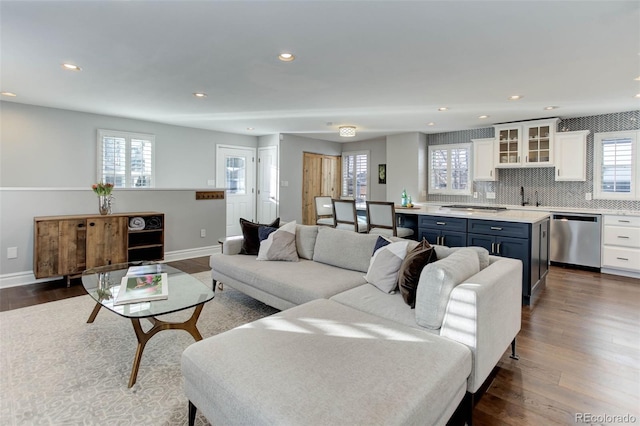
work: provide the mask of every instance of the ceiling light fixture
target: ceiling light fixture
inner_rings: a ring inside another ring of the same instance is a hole
[[[481,115],[477,118],[481,119],[485,119],[491,117],[488,115]]]
[[[519,100],[523,98],[523,96],[521,95],[513,95],[508,98],[510,100]]]
[[[74,64],[68,63],[63,63],[62,66],[64,69],[69,70],[76,71],[80,71],[82,68]]]
[[[202,98],[207,97],[207,94],[202,92],[196,92],[192,94],[194,95],[193,96],[197,97],[198,98]]]
[[[439,110],[437,111],[446,111],[450,109],[447,107],[441,107],[437,109]]]
[[[636,98],[640,98],[640,93],[637,94],[633,96]]]
[[[278,59],[285,62],[290,62],[294,60],[295,58],[296,57],[292,54],[290,53],[282,53],[278,55]]]
[[[560,107],[556,106],[547,106],[542,109],[547,110],[554,110]]]
[[[255,129],[252,127],[247,127],[247,130],[251,131]]]
[[[430,122],[426,125],[430,126],[434,126],[436,124],[434,122]]]
[[[10,97],[14,97],[18,96],[14,93],[13,92],[3,91],[4,92],[0,92],[1,95]]]
[[[640,81],[640,76],[637,77],[633,79],[636,81]]]
[[[339,135],[342,137],[355,137],[356,135],[356,127],[354,126],[340,126],[339,129]]]

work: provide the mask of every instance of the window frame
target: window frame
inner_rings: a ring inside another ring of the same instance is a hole
[[[104,182],[103,167],[104,158],[103,141],[104,137],[112,137],[125,139],[125,186],[115,187],[122,189],[142,189],[155,188],[156,184],[156,166],[155,155],[156,157],[155,135],[150,134],[102,129],[98,129],[97,134],[97,151],[96,176],[98,182]],[[131,144],[131,140],[144,140],[149,142],[151,146],[151,183],[147,186],[135,186],[132,177]]]
[[[640,150],[640,131],[636,130],[628,130],[624,131],[604,132],[594,134],[594,152],[593,175],[593,198],[605,200],[640,200],[640,165],[638,161],[638,154]],[[615,192],[608,192],[602,191],[603,177],[603,142],[607,140],[616,139],[627,139],[631,139],[631,166],[630,189],[629,193]]]
[[[363,202],[370,197],[370,175],[371,177],[370,168],[370,150],[361,150],[359,151],[354,151],[342,152],[341,157],[341,186],[340,190],[341,196],[353,196],[357,203],[359,200],[356,194],[347,194],[343,192],[345,187],[345,167],[347,163],[345,160],[345,157],[352,156],[356,157],[359,155],[366,155],[366,186],[367,190]],[[354,189],[357,188],[357,170],[354,169],[352,186]],[[354,164],[358,164],[355,161]]]
[[[427,190],[429,194],[446,195],[456,195],[471,196],[473,191],[472,156],[472,143],[459,143],[457,144],[448,144],[430,145],[428,148],[428,183]],[[465,149],[467,152],[467,171],[466,173],[467,189],[451,189],[452,178],[452,150]],[[436,150],[447,150],[446,183],[446,187],[441,189],[433,188],[433,163],[432,159]]]

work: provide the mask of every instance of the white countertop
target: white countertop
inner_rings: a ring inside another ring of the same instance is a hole
[[[473,211],[462,211],[443,208],[438,205],[415,205],[416,208],[408,209],[400,208],[396,209],[396,213],[409,214],[439,216],[458,217],[465,218],[512,222],[535,223],[550,217],[550,213],[546,211],[512,210],[505,210],[497,212]]]
[[[518,211],[541,212],[552,213],[557,212],[570,213],[601,214],[631,216],[640,216],[640,210],[597,209],[543,206],[538,207],[527,205],[528,206],[512,205],[498,205],[483,203],[470,203],[448,202],[427,202],[425,203],[420,203],[421,209],[416,211],[422,211],[423,209],[430,211],[434,208],[438,208],[443,205],[450,205],[454,204],[461,205],[476,205],[505,207],[510,211]],[[397,210],[397,212],[405,212],[408,210]]]

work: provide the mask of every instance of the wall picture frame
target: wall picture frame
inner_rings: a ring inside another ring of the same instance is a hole
[[[381,184],[386,184],[386,164],[379,164],[378,167],[378,183]]]

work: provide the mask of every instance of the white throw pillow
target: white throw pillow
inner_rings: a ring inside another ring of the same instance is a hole
[[[277,261],[299,261],[296,245],[296,222],[292,221],[282,226],[270,234],[267,239],[263,240],[260,244],[257,260]]]
[[[369,267],[365,278],[367,282],[372,284],[385,293],[392,293],[397,287],[398,272],[407,253],[408,240],[389,244],[376,250],[371,259]]]

